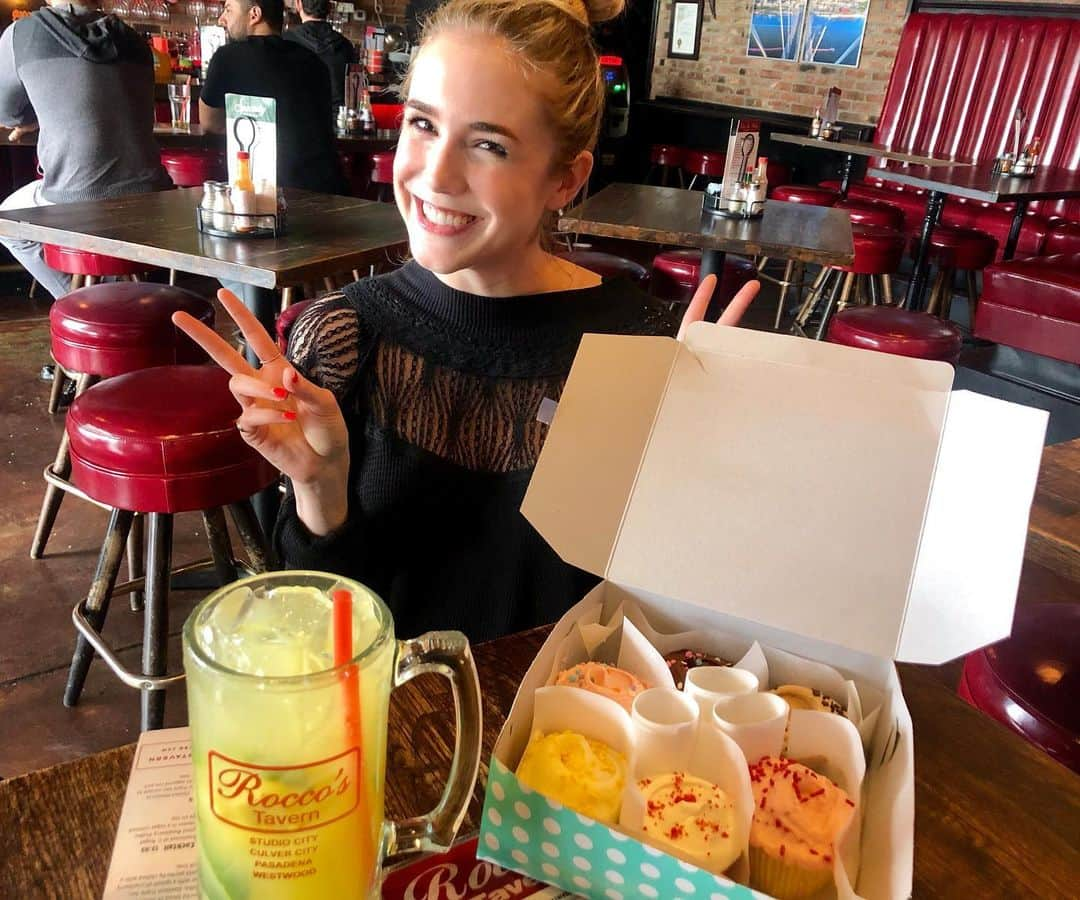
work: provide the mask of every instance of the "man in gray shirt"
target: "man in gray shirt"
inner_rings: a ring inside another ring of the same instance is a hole
[[[38,128],[37,154],[42,178],[17,190],[0,205],[3,210],[120,196],[166,189],[172,184],[160,161],[160,152],[154,139],[154,86],[152,53],[142,37],[114,16],[106,15],[90,0],[84,5],[48,0],[49,6],[13,23],[0,36],[0,123],[26,131]],[[5,238],[2,242],[49,293],[58,298],[68,291],[70,278],[46,266],[40,243]]]

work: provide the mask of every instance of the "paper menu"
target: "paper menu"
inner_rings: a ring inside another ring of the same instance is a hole
[[[260,214],[275,214],[277,209],[276,106],[276,100],[272,98],[227,93],[225,97],[228,175],[230,185],[236,183],[238,168],[237,153],[246,150],[250,155],[251,177],[256,193],[256,212]]]
[[[124,801],[102,900],[194,900],[198,897],[197,866],[190,733],[187,727],[146,732],[140,736]]]
[[[723,180],[722,197],[731,199],[747,170],[756,164],[760,142],[760,119],[736,119],[731,122]]]

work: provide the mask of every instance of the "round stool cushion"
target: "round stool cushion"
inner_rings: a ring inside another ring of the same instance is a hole
[[[241,410],[228,389],[229,374],[215,365],[151,367],[105,380],[86,391],[73,401],[67,416],[73,482],[94,499],[109,506],[139,512],[171,513],[207,509],[243,500],[274,482],[278,472],[245,443],[234,423]]]
[[[393,184],[394,151],[381,151],[370,154],[372,166],[371,175],[371,181],[374,183],[385,184]]]
[[[685,161],[686,153],[685,148],[677,146],[664,144],[651,145],[650,152],[650,162],[654,165],[675,167],[677,168],[682,167]]]
[[[694,175],[709,176],[719,178],[723,176],[726,159],[725,154],[715,151],[688,150],[685,154],[684,169]]]
[[[846,210],[852,223],[874,225],[903,231],[904,226],[904,218],[902,210],[893,204],[883,201],[846,198],[835,203],[834,208]]]
[[[201,348],[172,324],[171,317],[175,311],[184,311],[213,328],[215,312],[210,302],[189,291],[165,285],[126,282],[100,284],[73,291],[56,301],[50,309],[50,329],[52,354],[57,363],[69,372],[110,377],[153,366],[204,362],[206,358]]]
[[[649,292],[655,297],[666,302],[689,304],[699,283],[702,254],[696,250],[674,250],[659,254],[654,258]],[[724,268],[715,295],[723,303],[728,302],[741,287],[756,277],[758,271],[749,260],[730,256],[725,257]]]
[[[997,241],[991,236],[977,229],[947,225],[938,223],[934,229],[928,249],[928,258],[931,264],[944,268],[967,270],[981,270],[993,261],[997,247]],[[916,235],[911,244],[911,254],[916,255],[920,237]]]
[[[314,298],[293,303],[280,313],[275,322],[275,333],[277,345],[283,355],[287,352],[289,338],[292,328],[303,313],[315,302]]]
[[[905,237],[902,233],[891,228],[877,225],[852,223],[852,230],[855,259],[849,266],[840,266],[834,267],[843,271],[871,275],[887,275],[897,271],[904,253]]]
[[[648,281],[648,271],[637,262],[612,254],[591,250],[576,249],[571,251],[556,252],[556,255],[605,278],[627,278],[637,284],[642,285]]]
[[[1080,603],[1045,603],[1017,606],[1011,637],[970,654],[965,658],[959,694],[966,700],[1076,772],[1080,774],[1080,705],[1077,701],[1080,679]]]
[[[224,153],[219,150],[207,148],[185,148],[181,149],[163,149],[160,154],[161,162],[175,185],[182,188],[201,186],[206,180],[224,181],[227,177],[227,167]]]
[[[833,206],[840,198],[839,192],[831,189],[808,185],[780,185],[772,190],[771,199],[787,202],[821,206]]]
[[[86,275],[98,277],[137,275],[145,272],[154,267],[147,264],[106,255],[48,244],[43,244],[44,260],[49,267],[63,273],[74,275]]]
[[[832,343],[910,357],[955,363],[961,349],[962,337],[958,328],[951,323],[928,314],[889,307],[849,307],[836,314],[830,322],[826,339]]]

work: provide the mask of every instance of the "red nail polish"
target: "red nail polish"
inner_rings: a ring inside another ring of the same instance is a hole
[[[287,421],[293,421],[297,418],[297,414],[292,411],[286,410],[282,412],[282,417]]]
[[[274,396],[278,399],[285,399],[289,396],[288,391],[283,388],[279,387],[274,387],[273,392]]]

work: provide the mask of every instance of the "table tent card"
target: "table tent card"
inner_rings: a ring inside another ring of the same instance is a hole
[[[235,186],[239,171],[238,152],[245,151],[250,154],[250,175],[256,191],[256,213],[274,215],[277,211],[277,180],[276,99],[236,94],[226,94],[226,119],[227,153],[229,183]]]
[[[661,337],[587,335],[582,342],[524,502],[523,513],[564,559],[605,579],[558,622],[525,676],[492,755],[478,856],[591,898],[753,897],[752,889],[638,841],[640,810],[634,778],[674,765],[715,781],[732,799],[746,832],[747,760],[781,752],[836,781],[857,808],[850,827],[837,839],[832,884],[821,897],[904,899],[912,893],[914,833],[913,733],[893,660],[938,664],[1009,634],[1047,413],[951,388],[951,366],[771,334],[697,323],[682,343]],[[661,656],[683,646],[720,656],[756,677],[763,691],[789,682],[817,689],[842,703],[847,717],[794,709],[781,734],[719,733],[707,705],[683,702]],[[599,824],[526,787],[513,774],[533,733],[574,728],[627,754],[629,773],[617,824]],[[660,741],[655,727],[642,727],[639,702],[630,713],[608,699],[552,683],[560,669],[586,659],[620,665],[660,691],[646,691],[690,712],[658,711],[670,732]],[[745,883],[746,850],[728,874]]]
[[[731,122],[722,187],[722,198],[728,199],[734,196],[735,191],[744,178],[748,170],[756,166],[760,144],[760,119],[736,119]]]

